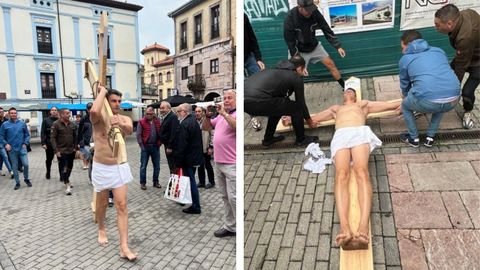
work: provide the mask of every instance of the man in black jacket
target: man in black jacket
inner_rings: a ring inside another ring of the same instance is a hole
[[[192,199],[192,204],[189,208],[183,209],[183,212],[189,214],[200,214],[201,212],[199,193],[195,178],[196,167],[204,164],[201,129],[192,114],[192,108],[190,104],[184,103],[177,107],[177,114],[179,122],[178,128],[175,134],[173,152],[172,152],[174,163],[176,168],[182,168],[185,175],[190,178],[190,184]]]
[[[179,122],[174,112],[172,112],[170,102],[162,101],[160,105],[160,113],[163,118],[160,131],[160,140],[164,146],[165,152],[169,167],[170,171],[173,173],[174,164],[173,161],[172,152],[173,146],[173,142],[175,138],[175,133],[177,129]]]
[[[304,84],[301,76],[304,72],[305,68],[305,62],[301,56],[297,55],[286,61],[281,61],[275,69],[266,69],[257,73],[250,77],[245,81],[244,92],[244,110],[248,113],[259,116],[268,116],[268,121],[262,144],[267,147],[276,142],[283,140],[285,136],[274,136],[277,124],[283,115],[289,115],[292,119],[292,123],[296,136],[296,144],[300,146],[307,145],[319,138],[315,136],[305,136],[304,124],[303,119],[305,119],[308,125],[313,128],[315,125],[311,119],[305,100],[304,93]],[[289,96],[295,92],[295,101],[290,100]]]
[[[335,80],[344,88],[344,82],[338,69],[335,64],[316,37],[314,32],[318,29],[322,30],[327,40],[338,52],[342,58],[346,55],[339,41],[329,26],[322,14],[318,11],[317,7],[312,0],[297,0],[298,6],[290,10],[287,15],[284,22],[284,38],[287,44],[291,56],[298,54],[302,56],[305,60],[306,64],[304,75],[308,76],[307,66],[310,62],[314,64],[320,61],[327,67]]]
[[[50,116],[44,119],[42,123],[41,130],[41,143],[43,149],[44,147],[46,154],[46,179],[50,179],[51,165],[55,154],[51,142],[51,128],[53,124],[58,118],[58,108],[54,106],[50,109]],[[59,170],[60,172],[60,165]],[[62,181],[62,179],[59,180]]]
[[[80,121],[78,126],[77,143],[78,146],[83,155],[83,168],[84,170],[88,169],[88,166],[91,159],[90,147],[90,143],[92,139],[92,125],[90,121],[90,111],[94,103],[89,102],[86,107],[86,115],[82,117]]]
[[[244,63],[245,77],[248,77],[260,71],[265,69],[265,65],[262,60],[261,52],[253,29],[250,23],[248,16],[244,12]],[[250,121],[254,130],[259,132],[262,128],[261,123],[252,115]]]

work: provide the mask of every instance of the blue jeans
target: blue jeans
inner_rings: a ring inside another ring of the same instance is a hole
[[[195,210],[201,210],[200,203],[200,197],[198,189],[195,178],[196,167],[184,167],[183,170],[184,175],[189,177],[190,179],[190,184],[192,199],[192,203],[191,207]]]
[[[4,162],[7,168],[8,172],[12,172],[12,167],[9,161],[7,153],[5,149],[6,148],[0,148],[0,171],[2,170],[3,164]]]
[[[12,167],[16,184],[20,184],[18,170],[19,162],[19,158],[23,166],[23,170],[24,180],[29,180],[28,176],[29,166],[28,162],[27,149],[22,147],[23,148],[19,151],[15,151],[13,150],[9,152],[9,154],[11,158],[12,163]]]
[[[157,184],[159,182],[160,164],[160,158],[159,147],[155,145],[148,145],[141,149],[141,154],[140,177],[140,184],[146,184],[146,170],[148,163],[149,157],[151,157],[153,165],[154,170],[153,171],[153,184]]]
[[[438,130],[439,125],[444,113],[449,111],[453,109],[458,101],[451,102],[447,103],[434,103],[430,101],[416,98],[410,91],[406,98],[402,102],[402,106],[401,104],[403,114],[407,127],[410,138],[415,139],[419,136],[416,126],[416,120],[414,116],[413,112],[432,113],[431,120],[429,127],[428,127],[426,135],[433,138]]]
[[[244,63],[245,77],[248,77],[260,71],[260,68],[253,53],[250,53],[250,54],[247,58]]]

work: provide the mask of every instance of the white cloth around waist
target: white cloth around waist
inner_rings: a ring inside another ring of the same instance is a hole
[[[331,151],[331,159],[334,160],[334,157],[337,151],[347,148],[352,148],[359,145],[363,144],[368,143],[370,147],[370,153],[377,147],[381,146],[382,144],[381,140],[372,132],[369,126],[360,126],[358,127],[351,127],[341,128],[336,130],[330,145]]]
[[[96,192],[108,189],[112,189],[120,187],[132,181],[133,177],[128,163],[118,164],[109,165],[103,164],[93,161],[92,168],[92,183]]]

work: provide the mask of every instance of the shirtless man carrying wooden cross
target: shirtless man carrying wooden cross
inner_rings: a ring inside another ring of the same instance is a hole
[[[97,194],[96,212],[95,212],[98,225],[98,243],[103,246],[107,244],[108,240],[104,221],[106,209],[108,205],[108,190],[112,189],[114,196],[114,201],[117,213],[117,222],[120,238],[120,257],[132,261],[136,259],[137,255],[130,250],[128,246],[128,221],[127,198],[127,183],[133,179],[128,162],[118,163],[118,158],[113,155],[112,134],[109,134],[107,127],[117,128],[120,130],[122,137],[132,134],[133,130],[132,120],[128,117],[119,114],[122,94],[116,90],[108,90],[101,84],[98,88],[98,93],[93,103],[90,113],[90,117],[93,128],[93,137],[95,144],[95,154],[93,158],[92,175],[92,183]],[[104,105],[104,99],[107,99],[113,114],[110,118],[103,118],[101,112]],[[110,124],[105,122],[110,120]]]
[[[390,102],[374,102],[366,100],[361,100],[357,102],[357,98],[355,90],[351,88],[347,88],[344,92],[344,105],[335,105],[323,111],[316,114],[311,117],[314,123],[335,119],[335,133],[331,143],[331,157],[335,164],[335,197],[337,210],[340,220],[340,231],[336,238],[336,244],[346,250],[351,249],[367,249],[369,241],[369,219],[372,201],[372,189],[369,177],[368,162],[370,153],[376,147],[381,145],[382,143],[366,124],[367,114],[392,110],[400,110],[400,106],[401,100]],[[358,187],[358,195],[360,210],[360,222],[358,228],[350,228],[349,217],[349,192],[348,185],[350,178],[350,172],[351,164],[353,164],[353,169],[355,174]],[[351,233],[356,230],[355,234]]]

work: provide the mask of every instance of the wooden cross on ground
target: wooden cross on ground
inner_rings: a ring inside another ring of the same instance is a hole
[[[107,56],[108,32],[107,28],[108,24],[108,18],[106,12],[102,12],[100,20],[100,24],[98,32],[98,42],[99,72],[100,76],[98,77],[93,61],[89,59],[85,62],[85,75],[91,86],[94,99],[97,97],[97,88],[99,83],[104,86],[106,85]],[[110,119],[113,115],[112,111],[107,99],[106,97],[103,102],[102,113],[102,118],[106,125],[106,132],[108,135],[109,146],[111,147],[113,156],[117,158],[117,163],[120,164],[127,162],[126,145],[119,129],[110,127]],[[95,214],[97,205],[96,193],[94,190],[93,195],[93,199],[91,205],[94,216],[94,220],[96,223],[96,218]]]

